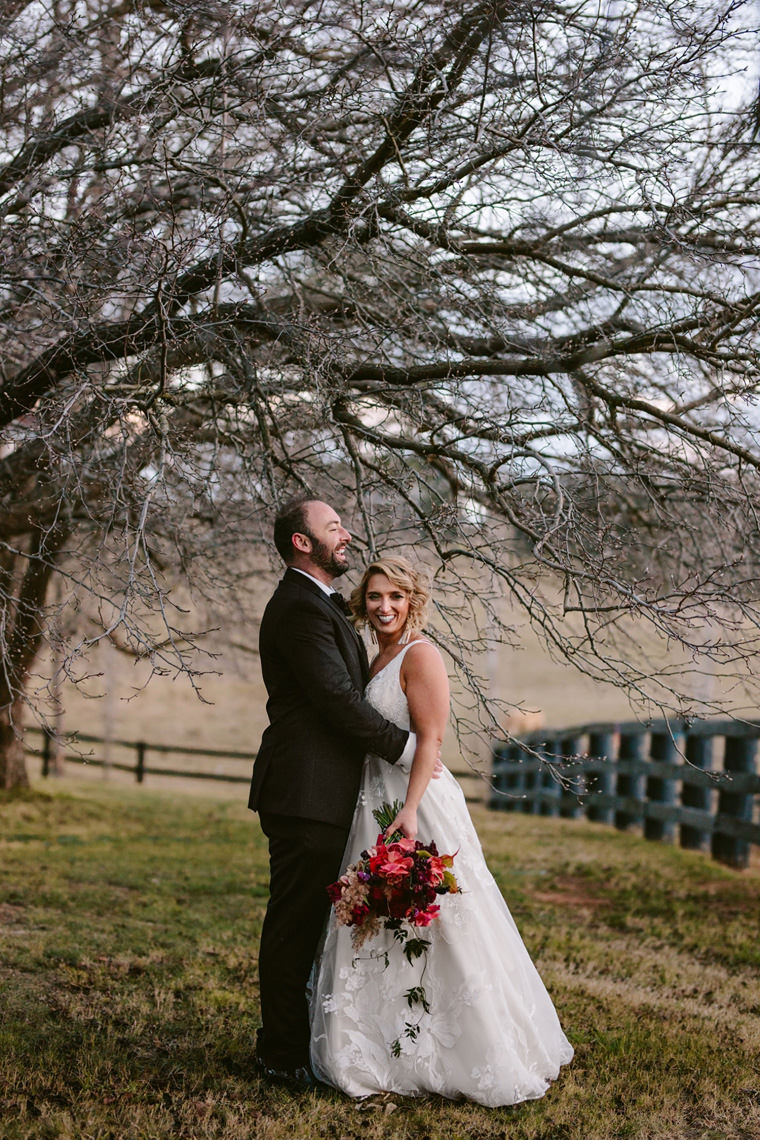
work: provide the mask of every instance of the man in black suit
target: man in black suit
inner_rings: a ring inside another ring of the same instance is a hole
[[[255,1053],[262,1074],[306,1089],[315,1083],[309,1064],[309,1028],[306,986],[329,905],[326,888],[338,875],[356,802],[365,753],[372,752],[392,762],[413,756],[415,736],[385,720],[362,696],[369,672],[365,648],[341,605],[332,599],[332,581],[349,569],[345,549],[351,538],[336,512],[325,501],[303,498],[287,503],[275,521],[274,540],[287,569],[263,615],[260,632],[260,652],[269,719],[254,766],[249,807],[259,812],[262,829],[268,837],[270,857],[270,897],[261,934],[259,973],[262,1020]]]

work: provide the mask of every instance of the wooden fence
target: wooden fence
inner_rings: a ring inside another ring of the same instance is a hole
[[[125,772],[133,775],[138,783],[144,783],[146,776],[172,777],[249,784],[255,753],[161,744],[142,741],[106,740],[101,737],[76,732],[61,758],[64,763]],[[25,729],[26,752],[41,759],[41,773],[45,778],[51,774],[57,745],[54,736],[37,727],[31,726]],[[452,771],[463,785],[468,803],[483,803],[482,783],[469,771]],[[165,757],[171,755],[185,757],[191,763],[183,767],[169,767],[149,762],[149,757]],[[211,763],[217,761],[218,767],[236,767],[239,760],[246,763],[241,773],[233,771],[210,771],[207,766],[193,767],[192,762],[195,757]],[[106,751],[123,757],[105,759]],[[39,745],[32,744],[30,738],[39,741]]]
[[[760,781],[755,760],[760,734],[760,725],[723,721],[686,723],[658,721],[645,726],[638,723],[588,725],[554,732],[534,732],[513,743],[496,745],[493,756],[493,789],[488,801],[492,809],[596,820],[623,829],[640,824],[647,839],[678,840],[682,848],[709,849],[715,859],[741,869],[748,865],[751,844],[760,844]]]
[[[70,746],[63,757],[64,762],[123,771],[134,775],[138,783],[143,783],[147,775],[188,778],[250,784],[251,766],[256,753],[212,750],[214,749],[158,744],[141,741],[105,740],[101,737],[78,733],[72,738],[76,750]],[[224,761],[247,761],[245,773],[210,771],[203,769],[157,766],[147,761],[149,757],[173,755]],[[27,746],[27,752],[41,757],[41,771],[43,776],[50,775],[56,743],[50,734],[36,727],[30,727],[25,730],[27,741],[30,734],[41,739],[39,748]],[[105,759],[103,753],[106,748],[110,751],[126,752],[127,756],[135,755],[133,760]],[[92,745],[100,747],[101,755],[87,755],[84,750]]]

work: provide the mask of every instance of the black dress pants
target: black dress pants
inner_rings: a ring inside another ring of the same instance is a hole
[[[258,1047],[260,1060],[277,1069],[293,1069],[309,1063],[309,1021],[306,991],[311,969],[330,905],[326,887],[338,878],[349,829],[323,822],[260,812],[261,826],[269,841],[270,865],[270,896],[262,929],[259,957],[259,974],[262,1026]]]

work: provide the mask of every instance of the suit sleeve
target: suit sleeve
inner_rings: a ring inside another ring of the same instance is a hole
[[[318,603],[301,602],[282,615],[281,635],[278,641],[278,651],[298,680],[307,698],[322,718],[338,731],[361,742],[367,752],[374,752],[393,764],[402,753],[409,737],[408,731],[386,720],[356,689],[336,641],[331,619]]]

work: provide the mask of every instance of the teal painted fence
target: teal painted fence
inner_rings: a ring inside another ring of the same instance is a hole
[[[492,788],[489,803],[491,809],[595,820],[624,830],[638,825],[646,838],[679,842],[683,848],[710,850],[714,859],[740,869],[748,866],[751,844],[760,844],[760,776],[756,767],[760,724],[725,721],[657,721],[644,726],[637,722],[588,725],[551,732],[540,731],[494,746]]]

